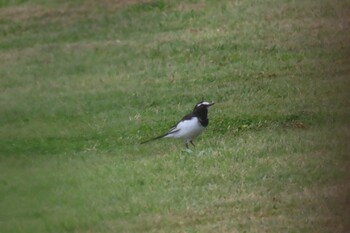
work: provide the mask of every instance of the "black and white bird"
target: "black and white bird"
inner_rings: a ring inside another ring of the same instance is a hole
[[[183,117],[177,124],[170,128],[168,132],[159,136],[143,142],[142,143],[146,143],[155,140],[163,138],[176,138],[183,139],[186,147],[188,148],[190,142],[194,146],[195,146],[192,140],[193,139],[202,133],[206,126],[208,126],[209,121],[207,116],[208,114],[208,108],[214,104],[209,102],[201,101],[195,105],[193,111]]]

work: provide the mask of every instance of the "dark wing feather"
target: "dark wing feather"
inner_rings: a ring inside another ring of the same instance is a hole
[[[180,122],[186,120],[190,120],[193,116],[194,118],[194,116],[193,112],[192,112],[188,114],[183,117],[183,118],[170,128],[170,131],[175,128],[176,128],[176,127]]]
[[[180,129],[174,131],[170,131],[166,133],[151,139],[141,142],[141,144],[142,144],[152,141],[163,138],[164,137],[170,134],[172,134],[178,132]]]
[[[160,139],[170,134],[172,134],[177,132],[181,129],[174,130],[180,122],[186,120],[190,120],[193,116],[194,118],[194,116],[193,112],[192,112],[188,114],[183,117],[183,118],[170,128],[170,130],[166,133],[154,138],[141,142],[141,144],[145,143],[159,139]]]

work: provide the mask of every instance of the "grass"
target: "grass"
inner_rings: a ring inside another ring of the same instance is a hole
[[[349,206],[349,86],[349,1],[272,1],[213,1],[107,1],[22,1],[0,1],[0,227],[2,232],[348,232]],[[210,123],[205,133],[195,140],[197,146],[191,151],[184,150],[182,142],[167,139],[140,146],[139,142],[162,133],[203,98],[216,103],[209,113]]]

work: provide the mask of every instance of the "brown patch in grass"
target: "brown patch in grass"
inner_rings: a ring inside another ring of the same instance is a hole
[[[149,2],[150,0],[114,0],[102,0],[100,1],[93,0],[88,2],[91,6],[95,6],[97,2],[100,7],[102,7],[107,10],[115,10],[119,8],[127,6],[127,5],[141,3]]]
[[[347,232],[350,226],[347,220],[349,216],[350,199],[348,194],[350,190],[350,183],[346,182],[331,186],[317,187],[313,189],[305,189],[300,192],[291,194],[284,194],[280,196],[268,198],[269,196],[251,195],[240,197],[233,197],[223,201],[218,205],[214,205],[205,209],[193,210],[190,209],[183,213],[178,215],[165,217],[169,224],[175,227],[185,227],[202,226],[206,225],[211,227],[217,225],[225,226],[229,225],[231,220],[235,219],[238,224],[245,225],[251,225],[252,229],[256,227],[265,227],[267,230],[282,227],[272,224],[275,222],[282,222],[286,226],[296,226],[296,222],[299,222],[299,229],[307,229],[312,226],[310,223],[318,224],[318,229],[325,233],[327,229],[336,232]],[[242,202],[256,203],[256,206],[250,206],[250,208],[243,212],[235,206]],[[231,230],[240,230],[239,229],[219,229],[224,232],[231,232]],[[296,205],[291,209],[290,205]]]
[[[93,0],[86,1],[81,5],[76,5],[64,4],[59,7],[50,7],[42,5],[22,5],[10,7],[2,8],[1,7],[0,12],[1,18],[17,22],[22,22],[33,19],[38,18],[43,18],[46,20],[57,18],[75,18],[81,16],[85,16],[93,14],[96,9],[101,8],[108,11],[113,11],[131,4],[135,4],[140,3],[147,2],[150,0],[114,0],[116,1],[108,0],[103,0],[99,1]]]
[[[301,4],[296,5],[290,4],[282,4],[278,5],[267,14],[263,16],[266,23],[271,23],[271,29],[266,30],[265,36],[265,40],[280,47],[283,47],[291,49],[303,49],[313,46],[323,47],[337,49],[341,49],[345,46],[343,42],[350,41],[349,33],[345,33],[350,29],[350,12],[348,4],[339,1],[335,1],[331,4],[319,4],[307,2],[303,3],[308,7],[314,9],[310,12],[306,12],[299,9],[304,6]],[[277,38],[274,32],[277,29],[281,32]],[[315,6],[310,6],[311,4]]]
[[[36,5],[22,5],[20,6],[10,7],[1,9],[0,11],[3,18],[9,20],[17,22],[21,22],[25,23],[25,21],[34,19],[39,18],[44,18],[47,20],[60,17],[66,17],[70,15],[79,15],[85,12],[82,8],[74,8],[66,6],[52,8],[44,6]]]
[[[183,11],[192,11],[201,10],[205,8],[205,2],[203,1],[199,1],[195,3],[179,3],[179,4],[176,9],[176,10]]]

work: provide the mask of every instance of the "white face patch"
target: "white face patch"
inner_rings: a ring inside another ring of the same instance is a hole
[[[198,107],[203,105],[206,106],[210,105],[210,103],[208,102],[203,101],[203,102],[198,103],[197,106]]]

